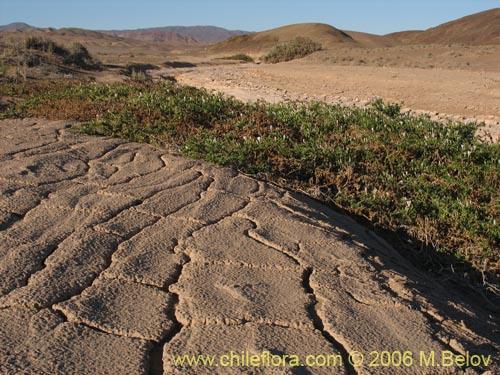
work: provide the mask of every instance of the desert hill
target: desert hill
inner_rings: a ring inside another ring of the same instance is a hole
[[[25,23],[21,22],[15,22],[5,25],[0,25],[0,30],[9,30],[24,29],[33,28],[33,27]]]
[[[30,36],[34,36],[44,38],[49,38],[59,43],[68,44],[79,42],[89,47],[97,46],[102,47],[114,47],[118,46],[127,47],[133,47],[141,44],[141,42],[136,40],[123,38],[94,31],[76,28],[69,28],[55,29],[51,28],[45,29],[28,27],[30,28],[3,29],[0,34],[0,40],[21,41]]]
[[[128,38],[124,38],[117,36],[89,30],[74,28],[55,29],[51,28],[44,29],[38,28],[26,28],[18,29],[0,30],[0,44],[7,48],[8,46],[23,45],[29,37],[35,37],[50,40],[68,48],[77,43],[84,45],[93,56],[106,64],[118,64],[132,62],[141,62],[144,56],[148,56],[150,62],[163,60],[165,55],[178,48],[182,49],[190,47],[188,45],[179,43],[156,43]],[[135,56],[141,56],[140,61],[135,61]]]
[[[500,45],[500,7],[461,18],[438,26],[413,35],[408,42],[412,44],[453,44],[457,43],[475,45]]]
[[[215,52],[248,53],[264,53],[278,44],[292,40],[298,36],[306,37],[322,44],[323,48],[328,48],[342,46],[356,45],[356,43],[350,35],[327,24],[315,23],[304,23],[302,24],[296,24],[247,35],[237,36],[217,44],[211,47],[211,51]]]
[[[423,32],[422,30],[410,30],[406,31],[396,32],[384,35],[384,37],[389,38],[393,40],[398,44],[408,44],[412,42],[415,38]]]
[[[384,35],[378,35],[354,31],[343,31],[326,24],[314,23],[295,24],[248,35],[237,36],[212,46],[210,50],[216,53],[247,53],[252,54],[265,53],[276,45],[293,39],[298,36],[307,37],[322,44],[324,49],[338,48],[344,46],[375,48],[393,47],[398,45],[415,44],[462,44],[481,45],[500,44],[500,7],[458,19],[424,31],[416,30],[403,31]]]

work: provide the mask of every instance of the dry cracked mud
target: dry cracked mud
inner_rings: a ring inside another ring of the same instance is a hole
[[[0,374],[112,374],[393,374],[500,373],[500,337],[498,315],[480,296],[468,300],[415,268],[384,241],[349,218],[307,198],[252,179],[234,171],[186,159],[146,145],[74,134],[69,123],[29,119],[0,121]],[[297,355],[303,360],[308,355],[328,355],[340,357],[341,366],[229,367],[182,366],[172,360],[177,355],[223,355],[231,352],[258,355],[268,350],[273,355]],[[434,351],[439,365],[442,352],[491,356],[489,366],[428,367],[419,365],[419,353]],[[411,366],[370,367],[374,351],[411,352],[415,363]],[[358,350],[368,359],[359,366],[349,365],[348,356]]]

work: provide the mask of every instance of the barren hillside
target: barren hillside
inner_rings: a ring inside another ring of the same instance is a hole
[[[0,40],[21,41],[30,36],[34,36],[48,38],[60,43],[73,43],[78,42],[89,46],[105,46],[114,47],[118,46],[129,47],[133,47],[141,44],[141,42],[136,40],[124,38],[95,31],[76,28],[68,28],[56,29],[50,28],[46,29],[36,28],[17,28],[5,30],[0,33]]]
[[[421,30],[411,30],[407,31],[404,31],[387,34],[384,36],[390,38],[396,41],[400,44],[408,44],[411,42],[419,35],[424,32]]]
[[[423,32],[414,34],[410,41],[413,44],[451,44],[455,43],[479,45],[496,45],[500,44],[500,8],[494,9],[475,14],[434,27]]]
[[[338,46],[356,45],[356,42],[348,34],[329,25],[317,23],[304,23],[291,25],[260,32],[253,34],[233,37],[212,47],[211,52],[250,53],[263,53],[267,51],[278,44],[292,40],[296,37],[300,36],[310,38],[316,42],[321,43],[324,48],[330,48]]]
[[[391,47],[396,45],[400,43],[396,38],[393,38],[389,35],[379,35],[361,32],[351,31],[343,31],[348,35],[360,45],[364,47],[376,48],[385,47]]]

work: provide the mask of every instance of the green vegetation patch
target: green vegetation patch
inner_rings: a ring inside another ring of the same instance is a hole
[[[251,57],[245,54],[240,53],[242,54],[238,54],[217,58],[220,60],[234,60],[246,62],[254,62],[254,59]]]
[[[401,113],[399,105],[376,101],[367,108],[353,108],[316,102],[308,104],[269,104],[263,102],[248,104],[199,89],[167,83],[156,84],[131,82],[109,85],[67,82],[25,85],[4,85],[0,87],[1,95],[23,98],[0,112],[3,117],[41,117],[82,121],[81,131],[89,134],[114,136],[129,140],[156,144],[167,143],[177,145],[184,155],[223,165],[233,165],[243,172],[260,175],[290,187],[303,190],[321,200],[367,219],[376,226],[398,234],[417,253],[438,261],[446,268],[470,264],[487,275],[500,276],[500,145],[484,142],[475,135],[478,125],[452,122],[445,124],[431,120],[429,116]]]
[[[322,45],[313,41],[311,38],[298,37],[293,40],[289,42],[278,45],[272,49],[269,53],[261,58],[264,62],[271,63],[275,63],[284,62],[304,57],[322,49]]]

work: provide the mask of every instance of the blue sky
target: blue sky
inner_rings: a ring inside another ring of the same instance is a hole
[[[466,15],[500,6],[500,0],[416,0],[412,1],[398,0],[311,0],[307,1],[285,0],[145,0],[140,1],[126,0],[91,0],[83,1],[61,0],[0,0],[0,25],[19,21],[40,27],[78,27],[90,29],[111,29],[140,28],[160,26],[195,25],[212,25],[241,30],[258,31],[294,23],[307,22],[323,22],[344,30],[353,30],[381,34],[397,31],[413,29],[425,29]]]

